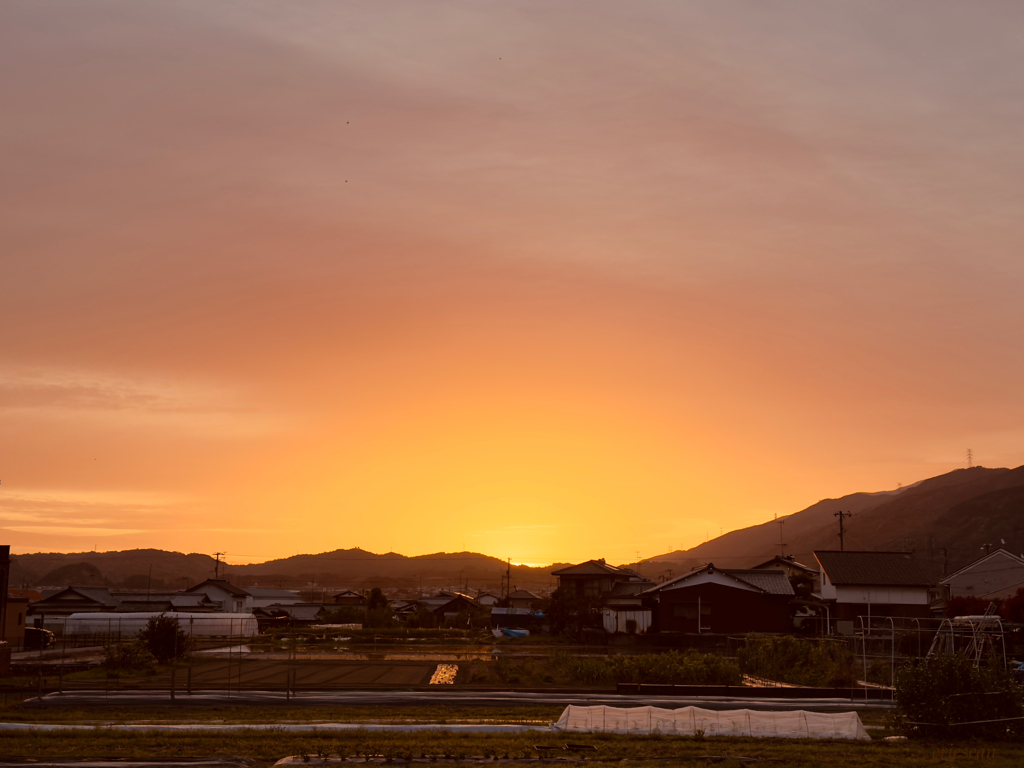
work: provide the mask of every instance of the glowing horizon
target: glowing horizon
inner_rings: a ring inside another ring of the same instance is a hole
[[[529,563],[605,558],[619,564],[675,550],[848,493],[890,489],[962,467],[966,448],[986,467],[1024,465],[1024,302],[1024,225],[1018,202],[1024,192],[1024,52],[1016,36],[1024,11],[1009,4],[974,10],[952,2],[791,6],[755,2],[438,4],[304,3],[53,4],[43,0],[0,8],[5,119],[0,125],[0,259],[0,540],[19,552],[154,547],[265,559],[351,547],[410,555],[464,549]]]

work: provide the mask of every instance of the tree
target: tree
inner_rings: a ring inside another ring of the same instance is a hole
[[[984,614],[988,606],[990,601],[974,596],[954,596],[947,600],[945,606],[945,616],[948,618],[954,618],[958,616],[979,615]]]
[[[387,608],[390,603],[379,587],[373,587],[367,600],[367,609],[372,611],[373,610]]]
[[[139,640],[159,663],[164,664],[177,660],[184,660],[190,656],[193,646],[193,641],[181,627],[177,618],[162,614],[150,618],[145,627],[139,634]]]
[[[560,587],[554,591],[546,614],[549,619],[552,633],[558,635],[579,636],[585,628],[600,626],[601,604],[600,598],[579,596]]]
[[[892,715],[893,723],[898,731],[911,738],[954,739],[979,738],[1021,738],[1024,719],[1024,692],[1014,681],[1011,674],[999,664],[991,666],[975,666],[971,658],[961,653],[951,656],[935,656],[901,668],[897,673],[895,683],[896,708]]]
[[[1024,587],[1017,589],[1015,594],[1007,598],[1003,603],[1001,613],[1003,619],[1008,622],[1019,623],[1024,623]]]

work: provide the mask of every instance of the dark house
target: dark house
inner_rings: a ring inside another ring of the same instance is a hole
[[[782,570],[789,576],[791,583],[796,579],[809,580],[812,592],[818,592],[820,588],[820,569],[797,562],[793,556],[781,556],[777,555],[769,560],[752,567],[758,570]]]
[[[432,610],[439,622],[455,618],[460,612],[469,611],[482,607],[471,596],[460,593],[455,593],[448,601]]]
[[[784,633],[792,630],[790,601],[796,596],[785,572],[753,569],[737,570],[719,570],[712,564],[699,568],[646,590],[642,596],[657,598],[654,627],[659,632],[712,633],[746,633],[751,632]]]
[[[261,632],[274,628],[310,626],[321,622],[325,611],[324,605],[309,603],[300,604],[274,604],[254,609],[252,614],[256,619]]]
[[[539,600],[538,596],[527,590],[516,589],[508,595],[507,599],[510,607],[521,609],[530,609],[532,604]]]
[[[608,565],[603,558],[598,560],[592,560],[552,572],[559,580],[559,588],[579,598],[588,598],[605,599],[611,594],[616,584],[632,581],[644,581],[634,570]]]
[[[46,618],[53,618],[61,621],[72,613],[94,612],[112,612],[121,610],[120,602],[106,587],[84,587],[70,586],[29,605],[29,614],[34,617],[37,626],[42,625]]]
[[[357,592],[350,590],[344,590],[333,595],[332,600],[334,604],[348,606],[363,606],[367,603],[365,596]]]

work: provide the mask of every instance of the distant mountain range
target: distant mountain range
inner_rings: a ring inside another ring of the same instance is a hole
[[[813,550],[839,549],[837,511],[852,512],[852,516],[845,519],[845,550],[911,550],[935,576],[950,573],[984,553],[984,545],[1024,553],[1024,466],[1012,470],[975,467],[951,472],[893,491],[877,493],[856,493],[837,499],[825,499],[799,512],[752,527],[736,530],[693,548],[651,558],[642,565],[644,576],[655,577],[685,571],[697,564],[712,562],[723,567],[743,568],[759,563],[784,552],[807,564],[813,564]]]
[[[509,564],[493,557],[471,552],[441,553],[410,557],[394,553],[376,554],[359,549],[338,550],[312,555],[299,555],[258,564],[228,565],[204,554],[185,554],[152,549],[113,552],[47,553],[18,555],[13,558],[11,585],[53,587],[74,584],[81,586],[109,586],[130,589],[179,589],[215,576],[215,572],[241,586],[265,586],[325,590],[379,586],[415,590],[466,587],[472,590],[499,591],[503,579],[510,571],[512,587],[547,592],[556,582],[549,572],[559,566],[536,568]]]
[[[733,531],[691,549],[673,552],[646,560],[639,566],[642,574],[654,579],[708,562],[735,568],[748,567],[782,552],[811,565],[815,549],[839,549],[837,511],[852,512],[846,520],[845,548],[867,550],[910,549],[937,578],[979,557],[985,545],[1024,554],[1024,467],[1003,470],[976,467],[950,472],[895,491],[852,494],[841,498],[823,500],[797,513],[755,526]],[[471,552],[441,553],[410,557],[394,553],[375,554],[357,548],[310,555],[300,555],[258,564],[220,566],[220,573],[241,586],[263,585],[324,590],[378,586],[420,591],[462,585],[474,590],[499,591],[508,565],[497,558]],[[11,575],[12,586],[102,585],[144,590],[180,588],[214,576],[216,562],[211,556],[149,549],[114,552],[42,553],[16,556]],[[539,568],[511,565],[512,586],[545,592],[556,583],[550,573],[564,563]]]

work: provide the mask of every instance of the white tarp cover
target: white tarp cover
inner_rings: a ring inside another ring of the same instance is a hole
[[[600,705],[587,707],[568,705],[554,726],[558,730],[568,731],[647,734],[676,734],[690,736],[701,730],[705,735],[831,739],[853,739],[866,740],[870,738],[856,712],[840,713],[823,713],[803,711],[709,710],[691,706],[677,709],[667,709],[649,706],[630,708],[619,708]]]

